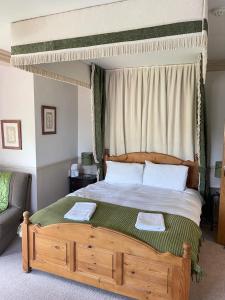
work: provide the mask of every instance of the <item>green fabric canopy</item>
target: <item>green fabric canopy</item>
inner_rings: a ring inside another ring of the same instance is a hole
[[[207,179],[206,167],[207,163],[207,150],[206,127],[206,104],[205,89],[205,85],[203,80],[202,71],[202,60],[201,60],[200,81],[200,92],[201,98],[199,99],[200,103],[200,125],[199,123],[200,128],[200,132],[199,143],[200,151],[199,156],[200,154],[199,161],[199,175],[200,173],[199,180],[199,190],[202,196],[205,197],[207,193],[208,184]]]
[[[206,19],[200,20],[181,22],[170,24],[161,25],[150,27],[136,29],[117,32],[111,32],[103,34],[79,37],[67,39],[57,40],[21,45],[13,46],[11,49],[11,54],[16,55],[43,52],[77,48],[88,47],[99,45],[103,45],[117,43],[142,40],[170,36],[172,36],[200,32],[203,30],[208,30],[208,23]]]
[[[93,104],[93,113],[94,125],[93,123],[94,131],[94,156],[98,170],[98,179],[102,181],[104,174],[103,162],[104,150],[105,143],[104,145],[105,125],[105,88],[105,70],[100,67],[96,65],[92,67],[92,78],[93,78],[92,82]]]

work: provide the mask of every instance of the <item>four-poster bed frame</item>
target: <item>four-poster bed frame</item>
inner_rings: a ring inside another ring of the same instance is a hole
[[[184,241],[183,248],[183,256],[179,257],[169,253],[160,253],[145,243],[116,231],[100,227],[93,227],[87,224],[73,223],[60,223],[42,227],[39,225],[34,225],[29,222],[29,213],[24,211],[24,221],[22,225],[22,247],[23,269],[26,272],[36,269],[44,271],[110,291],[137,299],[156,300],[164,299],[177,300],[188,300],[191,274],[191,248],[189,244]],[[168,155],[156,153],[131,153],[119,156],[106,156],[106,159],[121,162],[134,162],[143,163],[147,160],[157,163],[162,163],[189,166],[188,186],[194,188],[198,187],[198,166],[197,162],[185,161]]]

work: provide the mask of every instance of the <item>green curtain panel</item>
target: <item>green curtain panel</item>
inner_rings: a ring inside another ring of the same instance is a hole
[[[207,153],[206,148],[207,150],[206,128],[207,124],[206,123],[206,104],[205,87],[203,78],[202,73],[202,60],[201,60],[200,81],[200,88],[201,100],[200,98],[201,103],[200,120],[200,158],[199,165],[200,179],[199,190],[203,197],[205,197],[207,192],[207,182],[206,178],[207,178],[206,168],[207,156],[206,158]]]
[[[94,138],[95,140],[95,153],[98,163],[96,163],[98,171],[98,174],[99,180],[102,180],[104,176],[104,166],[103,162],[104,150],[104,146],[105,124],[105,105],[106,101],[105,92],[105,70],[98,66],[95,66],[94,70],[93,79],[93,107],[95,134]]]

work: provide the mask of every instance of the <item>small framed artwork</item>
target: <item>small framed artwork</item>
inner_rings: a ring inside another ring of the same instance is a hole
[[[56,107],[50,106],[44,106],[44,104],[41,108],[42,122],[42,133],[43,135],[52,134],[56,134]]]
[[[22,138],[21,125],[21,121],[19,120],[2,120],[1,123],[2,143],[2,148],[5,149],[10,149],[21,150],[22,148]]]

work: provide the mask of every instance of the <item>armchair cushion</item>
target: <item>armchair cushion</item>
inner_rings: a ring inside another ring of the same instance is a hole
[[[5,250],[11,241],[15,238],[18,226],[22,219],[22,211],[29,209],[28,206],[30,202],[31,175],[29,174],[16,172],[12,172],[12,174],[9,186],[9,205],[7,209],[0,213],[0,254]]]
[[[31,183],[31,175],[26,173],[14,172],[13,172],[10,184],[9,203],[10,206],[13,206],[18,208],[22,210],[22,211],[30,209],[29,208],[30,201]]]
[[[8,208],[9,202],[9,197],[10,183],[12,175],[12,173],[10,172],[0,172],[0,213],[4,211]]]
[[[10,231],[19,225],[22,212],[20,209],[13,207],[9,207],[8,209],[1,213],[0,214],[0,239],[1,241],[1,237],[5,235]]]

